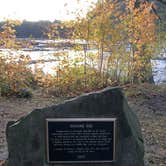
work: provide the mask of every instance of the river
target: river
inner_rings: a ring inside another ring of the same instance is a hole
[[[24,49],[16,51],[17,50],[1,49],[0,52],[1,52],[6,56],[12,55],[12,56],[16,57],[19,55],[29,55],[31,59],[29,65],[33,72],[35,69],[36,65],[40,68],[42,69],[45,74],[54,74],[55,72],[54,68],[61,62],[60,56],[53,56],[56,54],[64,55],[68,55],[69,59],[72,60],[77,54],[77,57],[83,55],[83,52],[81,51],[76,51],[64,48],[63,49],[51,48],[45,47],[45,43],[49,42],[47,41],[38,40],[38,45],[31,49]],[[152,67],[153,77],[155,84],[157,84],[166,83],[166,60],[153,59],[152,61],[151,59]],[[90,52],[96,52],[95,50],[91,50]]]
[[[153,59],[155,60],[151,60],[152,66],[153,77],[155,84],[157,84],[166,83],[166,60],[162,59],[164,60]]]

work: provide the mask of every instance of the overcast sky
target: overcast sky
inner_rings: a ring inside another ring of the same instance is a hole
[[[88,9],[89,4],[90,6],[90,2],[94,2],[97,0],[80,0],[80,2],[78,5],[77,0],[0,0],[0,21],[9,18],[14,19],[27,20],[31,21],[46,20],[54,21],[55,19],[60,20],[67,20],[74,19],[74,14],[73,16],[72,11],[84,9],[83,10],[85,14]]]

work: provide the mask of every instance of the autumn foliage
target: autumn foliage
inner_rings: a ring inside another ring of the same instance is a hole
[[[30,59],[29,56],[19,55],[13,55],[9,50],[9,55],[4,55],[2,52],[0,55],[0,96],[5,96],[16,95],[22,90],[31,87],[33,80],[33,75],[31,70],[27,68],[27,63],[28,63]],[[10,49],[18,49],[18,45],[17,45],[14,27],[15,25],[19,25],[21,23],[17,21],[8,20],[6,21],[5,21],[3,27],[2,25],[2,30],[0,33],[0,46],[1,48]]]
[[[37,80],[39,86],[44,88],[44,92],[48,93],[55,96],[73,96],[78,95],[84,92],[89,92],[93,90],[100,89],[107,86],[107,79],[106,77],[102,78],[99,76],[101,76],[99,72],[93,68],[87,67],[86,72],[85,74],[84,65],[82,64],[83,58],[76,58],[70,61],[68,55],[63,55],[63,56],[59,64],[54,69],[55,73],[54,74],[56,75],[45,74],[40,70],[34,74],[35,80]]]
[[[153,57],[155,43],[156,41],[156,28],[155,21],[157,18],[155,14],[152,9],[152,3],[145,1],[141,1],[139,2],[135,0],[125,1],[100,0],[96,3],[95,8],[90,11],[84,19],[80,19],[76,22],[75,27],[75,33],[78,37],[87,41],[89,46],[93,44],[97,48],[98,52],[98,65],[100,73],[104,74],[105,71],[109,76],[110,80],[123,83],[128,82],[132,83],[135,82],[140,82],[149,81],[152,75],[150,59]],[[107,53],[107,56],[104,55]]]
[[[61,37],[60,31],[65,29],[68,36],[73,39],[77,39],[80,41],[76,44],[75,51],[80,52],[80,56],[76,56],[72,61],[68,55],[59,55],[60,62],[55,68],[55,73],[52,75],[44,74],[42,70],[36,67],[36,70],[33,74],[27,66],[30,57],[19,56],[17,60],[11,56],[10,59],[6,59],[4,56],[0,55],[0,91],[1,95],[8,95],[18,93],[22,89],[31,87],[34,82],[40,87],[44,88],[48,93],[51,89],[52,93],[57,96],[62,96],[67,95],[71,96],[85,92],[98,89],[110,85],[140,82],[144,82],[149,81],[152,75],[152,68],[150,60],[153,56],[154,48],[156,40],[156,26],[155,21],[157,18],[152,9],[152,3],[145,1],[127,0],[122,1],[114,0],[99,0],[95,5],[94,3],[84,19],[78,15],[77,20],[69,22],[65,22],[63,26],[58,23],[54,23],[47,29],[50,29],[46,33],[49,38],[55,40]],[[0,46],[7,48],[18,48],[18,44],[16,40],[14,26],[20,23],[7,20],[1,28],[0,37]],[[93,52],[89,50],[97,50]]]

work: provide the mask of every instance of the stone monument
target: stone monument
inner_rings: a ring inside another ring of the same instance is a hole
[[[139,122],[137,117],[134,112],[130,109],[121,88],[115,87],[117,88],[107,88],[101,91],[82,95],[82,96],[66,101],[61,104],[41,109],[37,109],[33,111],[27,116],[23,117],[17,121],[8,123],[6,131],[9,155],[8,159],[7,166],[144,166],[144,145]]]

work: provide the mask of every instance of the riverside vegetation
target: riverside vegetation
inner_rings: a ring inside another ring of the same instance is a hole
[[[156,22],[158,17],[154,11],[152,3],[145,1],[139,3],[135,0],[119,2],[121,1],[100,0],[95,5],[94,3],[84,19],[78,16],[78,20],[63,23],[65,30],[68,29],[68,37],[75,39],[79,39],[81,42],[75,46],[75,50],[80,50],[84,53],[72,60],[70,60],[68,55],[54,55],[60,57],[61,59],[60,63],[55,68],[55,74],[53,75],[43,73],[43,71],[36,66],[35,72],[32,72],[27,66],[30,61],[30,56],[18,55],[17,58],[12,55],[8,57],[4,56],[2,52],[0,55],[0,94],[3,96],[17,95],[15,96],[31,96],[31,94],[28,95],[28,90],[38,87],[42,87],[47,92],[50,88],[54,89],[55,95],[78,94],[105,87],[109,85],[120,85],[130,83],[152,82],[152,68],[150,60],[155,56],[155,52],[157,40],[158,25]],[[15,26],[22,24],[18,21],[6,20],[1,28],[0,37],[0,44],[1,48],[18,49],[25,47],[31,47],[31,44],[26,43],[17,40]],[[60,33],[59,31],[60,25],[54,22],[45,33],[49,38],[54,40],[60,37]],[[98,50],[93,54],[88,51],[92,49]],[[90,60],[91,66],[89,63]]]

